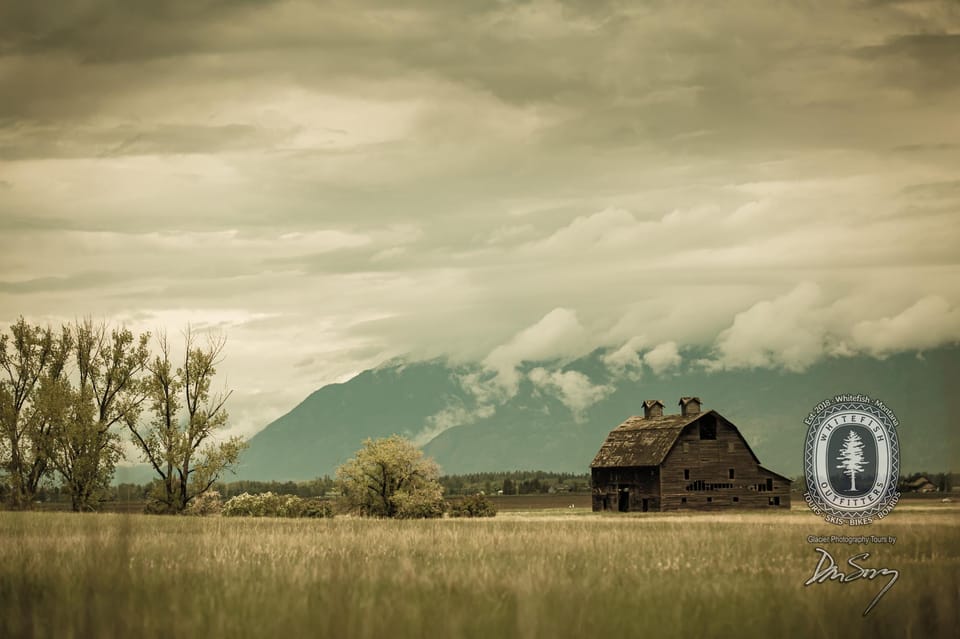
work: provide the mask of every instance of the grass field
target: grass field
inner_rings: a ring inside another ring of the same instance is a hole
[[[0,637],[138,637],[642,637],[955,637],[960,624],[960,508],[935,502],[903,505],[867,530],[833,527],[800,507],[788,513],[593,515],[580,508],[505,512],[493,520],[382,521],[338,518],[329,521],[167,517],[139,515],[0,512]],[[874,553],[864,566],[898,568],[901,578],[865,619],[860,614],[886,580],[804,586],[819,557],[806,536],[834,534],[896,535],[897,545],[825,545],[839,563],[861,550]]]

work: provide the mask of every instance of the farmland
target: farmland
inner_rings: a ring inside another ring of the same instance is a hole
[[[798,506],[788,513],[594,515],[582,507],[504,511],[493,520],[384,521],[347,518],[299,520],[167,517],[145,515],[0,512],[0,637],[297,637],[567,637],[612,636],[946,637],[960,627],[960,511],[956,504],[908,502],[867,530],[835,528]],[[808,535],[896,535],[896,545],[825,545],[840,564],[857,552],[872,552],[864,567],[899,569],[900,579],[865,619],[860,614],[886,581],[882,579],[803,586],[819,558]]]

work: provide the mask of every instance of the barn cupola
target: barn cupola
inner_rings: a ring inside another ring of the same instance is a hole
[[[660,400],[646,400],[643,402],[644,412],[644,419],[659,419],[663,417],[663,413],[664,403]]]
[[[699,414],[701,411],[701,401],[699,397],[681,397],[679,402],[682,416],[691,416]]]

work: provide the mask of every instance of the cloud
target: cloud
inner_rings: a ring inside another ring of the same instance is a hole
[[[541,367],[536,367],[527,374],[529,378],[537,388],[558,393],[560,401],[570,409],[576,420],[582,420],[586,409],[603,399],[615,389],[610,385],[596,385],[584,374],[577,371],[549,371]]]
[[[633,336],[618,348],[607,353],[604,357],[604,362],[612,374],[617,377],[624,376],[635,381],[641,377],[642,363],[638,352],[646,345],[646,339],[642,336]]]
[[[803,282],[784,295],[757,303],[734,317],[733,324],[719,334],[714,345],[714,357],[699,363],[711,370],[747,368],[768,368],[802,372],[824,357],[847,357],[861,355],[883,357],[898,352],[927,350],[960,342],[960,308],[938,295],[926,295],[899,312],[878,319],[874,314],[878,309],[890,307],[890,301],[871,292],[829,301],[821,287],[812,282]]]
[[[821,288],[813,282],[803,282],[787,293],[772,300],[759,302],[747,310],[736,315],[731,326],[719,334],[715,347],[716,356],[708,366],[715,369],[761,368],[784,368],[791,371],[803,371],[818,360],[824,352],[824,330],[817,316],[816,311],[822,300]]]
[[[681,364],[682,360],[676,343],[671,341],[660,344],[643,355],[643,362],[652,369],[655,374],[660,375],[672,369],[676,368]]]
[[[578,217],[569,224],[558,230],[547,238],[534,243],[530,248],[533,252],[540,253],[562,251],[573,249],[590,249],[604,247],[621,246],[636,240],[641,230],[632,214],[628,211],[620,209],[606,209],[596,213]]]
[[[495,406],[482,403],[473,408],[460,404],[449,406],[435,414],[428,417],[425,426],[413,436],[412,441],[416,446],[423,446],[448,429],[467,424],[492,416],[495,412]]]
[[[892,81],[920,93],[935,91],[953,90],[950,85],[951,72],[960,66],[960,33],[940,33],[914,33],[890,37],[883,44],[866,46],[858,50],[858,55],[870,60],[879,60],[884,62],[885,76]]]
[[[944,298],[937,296],[929,296],[921,299],[895,316],[857,322],[852,328],[852,336],[855,347],[872,355],[881,357],[897,352],[912,350],[922,351],[946,344],[954,344],[960,341],[960,308],[950,305]]]
[[[382,0],[339,2],[176,0],[157,6],[113,0],[0,3],[0,274],[0,306],[12,318],[129,317],[149,311],[149,328],[176,331],[190,318],[229,325],[238,400],[246,387],[264,391],[251,397],[282,413],[301,394],[397,354],[485,364],[462,381],[488,408],[517,390],[524,361],[564,361],[603,347],[610,375],[637,379],[645,367],[667,373],[687,364],[680,354],[715,346],[710,366],[803,369],[815,359],[948,343],[960,297],[958,189],[956,53],[960,14],[950,3],[759,4],[738,0],[719,6],[537,0],[523,4],[427,2],[400,7]],[[234,311],[263,319],[231,324]],[[438,416],[441,427],[461,416]]]
[[[559,357],[581,355],[588,347],[588,334],[577,318],[576,312],[565,308],[555,308],[534,324],[522,330],[504,344],[497,347],[482,361],[487,368],[496,372],[495,382],[509,398],[517,392],[520,376],[516,369],[522,361],[536,362]]]

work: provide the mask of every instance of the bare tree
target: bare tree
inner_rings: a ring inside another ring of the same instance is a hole
[[[150,404],[151,420],[145,425],[127,421],[134,443],[159,478],[153,497],[159,510],[167,512],[182,512],[192,500],[208,491],[221,474],[238,461],[240,453],[247,445],[240,437],[233,437],[223,441],[216,441],[218,432],[226,426],[228,418],[224,405],[232,392],[211,393],[210,387],[216,372],[216,366],[221,363],[225,344],[225,338],[209,336],[206,345],[198,346],[196,336],[189,326],[184,333],[185,352],[182,366],[174,369],[170,353],[170,346],[165,334],[159,336],[160,353],[148,365],[146,389]]]

